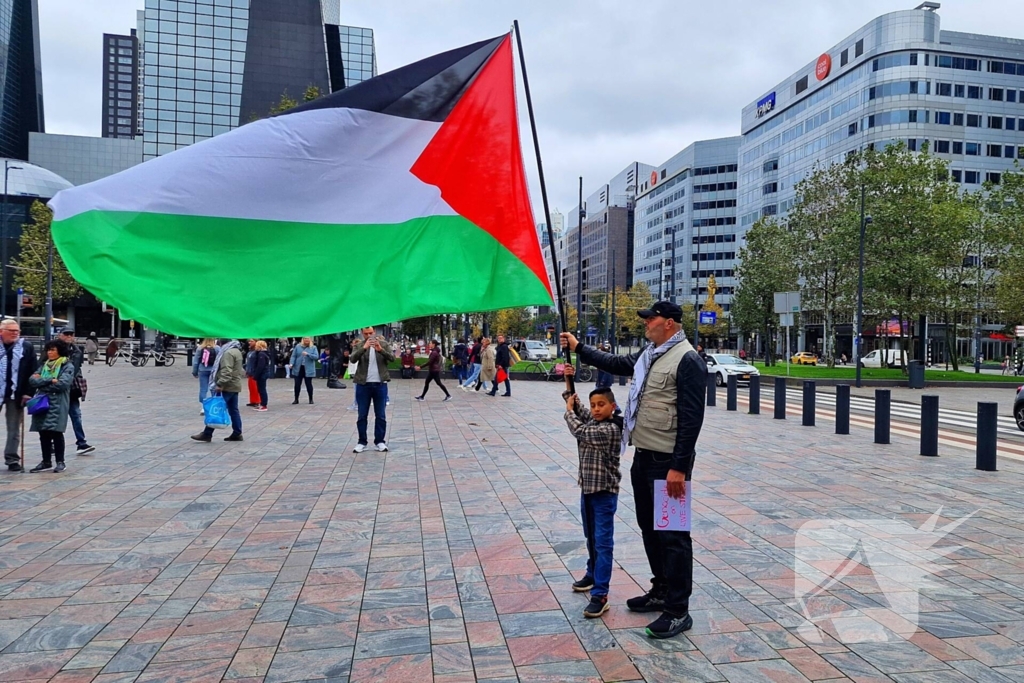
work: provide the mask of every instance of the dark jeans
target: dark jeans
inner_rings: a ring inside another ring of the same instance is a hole
[[[39,432],[42,452],[42,462],[48,465],[52,464],[54,457],[57,463],[64,463],[65,445],[64,433],[50,430],[42,430]]]
[[[612,374],[598,369],[596,380],[596,388],[609,388],[612,386],[614,379]]]
[[[614,541],[613,536],[614,518],[617,508],[618,494],[607,492],[597,492],[590,494],[581,494],[581,512],[588,553],[587,575],[593,579],[593,587],[590,592],[592,596],[608,596],[612,570]]]
[[[428,375],[425,381],[424,388],[420,396],[426,396],[431,381],[433,381],[439,386],[446,396],[450,396],[449,392],[441,381],[440,376],[440,371],[428,371]]]
[[[368,444],[367,431],[369,410],[371,401],[374,407],[375,422],[374,427],[374,445],[385,442],[387,424],[385,407],[386,397],[386,384],[378,382],[357,384],[355,388],[355,396],[358,409],[357,426],[359,443],[364,445]]]
[[[265,408],[268,404],[267,378],[265,376],[256,379],[257,389],[260,400],[260,404]]]
[[[690,532],[678,531],[654,531],[654,480],[665,480],[671,464],[671,455],[637,448],[630,474],[634,494],[635,510],[645,550],[653,576],[652,583],[655,590],[665,592],[665,611],[680,617],[688,611],[688,603],[692,590],[693,562],[692,542]]]
[[[228,392],[224,391],[222,395],[226,403],[232,427],[232,434],[242,434],[242,421],[238,406],[239,392]],[[206,427],[203,433],[208,437],[212,437],[214,430],[212,427]]]
[[[304,366],[300,366],[297,374],[293,372],[294,384],[294,400],[298,401],[303,380],[304,380],[309,402],[313,402],[313,388],[312,377],[306,376]]]
[[[505,394],[511,394],[510,380],[506,375],[506,379],[504,380]],[[496,395],[498,388],[498,383],[495,378],[490,395]],[[508,372],[507,367],[504,371]]]

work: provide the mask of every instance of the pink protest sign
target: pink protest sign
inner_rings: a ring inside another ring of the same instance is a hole
[[[686,481],[685,492],[685,498],[681,500],[670,497],[667,493],[666,480],[654,480],[654,526],[655,530],[691,531],[691,481]]]

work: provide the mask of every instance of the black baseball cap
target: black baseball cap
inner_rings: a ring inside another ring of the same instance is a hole
[[[652,305],[649,309],[640,310],[637,312],[638,316],[644,319],[657,316],[673,320],[681,323],[682,311],[681,307],[669,301],[658,301]]]
[[[74,336],[75,332],[72,328],[64,328],[61,332],[60,334],[63,335]]]

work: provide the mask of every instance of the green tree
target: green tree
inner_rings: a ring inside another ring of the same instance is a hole
[[[779,321],[778,315],[774,313],[774,292],[795,291],[798,287],[798,271],[794,258],[793,243],[787,230],[774,219],[762,218],[755,223],[746,234],[745,243],[739,250],[739,264],[736,271],[739,284],[734,295],[730,312],[732,320],[743,333],[760,333],[766,352],[766,364],[774,364],[773,344]]]
[[[13,278],[14,286],[23,288],[25,292],[41,302],[45,298],[46,290],[48,254],[51,236],[52,211],[44,204],[37,200],[30,205],[29,215],[33,222],[22,225],[22,232],[19,240],[20,252],[16,258],[11,260],[10,266],[14,274]],[[80,295],[83,291],[79,283],[70,275],[58,251],[54,247],[53,262],[52,295],[54,303],[66,303]]]
[[[534,320],[528,307],[514,307],[499,310],[495,313],[492,327],[495,334],[502,334],[512,338],[524,338],[530,336],[534,329]]]

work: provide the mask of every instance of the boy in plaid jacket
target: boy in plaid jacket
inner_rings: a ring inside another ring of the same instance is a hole
[[[589,557],[585,577],[573,583],[573,590],[579,592],[590,591],[590,601],[583,615],[588,618],[601,617],[608,609],[608,595],[613,559],[613,529],[619,491],[622,418],[618,415],[614,395],[609,387],[595,389],[589,395],[590,411],[583,407],[578,397],[568,389],[575,368],[568,364],[565,369],[566,387],[563,397],[566,401],[565,419],[572,435],[577,439],[579,456],[578,481],[581,488],[581,512]]]

